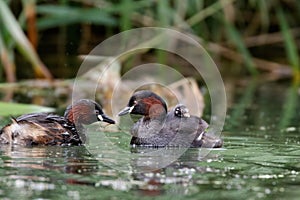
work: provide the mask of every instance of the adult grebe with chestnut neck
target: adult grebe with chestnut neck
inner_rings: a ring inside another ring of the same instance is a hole
[[[5,144],[34,145],[82,145],[85,141],[85,130],[83,125],[87,125],[99,121],[106,122],[113,125],[116,122],[104,114],[100,105],[94,101],[87,99],[81,99],[68,106],[63,117],[61,116],[49,113],[36,113],[26,114],[16,118],[12,118],[12,123],[7,125],[0,130],[0,143]]]
[[[190,115],[187,108],[181,104],[176,106],[172,111],[168,113],[166,102],[159,96],[151,91],[143,90],[134,93],[130,99],[127,106],[117,114],[120,116],[128,114],[132,114],[143,115],[143,117],[136,122],[131,129],[132,140],[130,144],[134,146],[141,146],[158,147],[173,146],[196,147],[217,148],[222,147],[223,141],[219,138],[209,134],[206,132],[208,125],[204,120],[196,116]]]

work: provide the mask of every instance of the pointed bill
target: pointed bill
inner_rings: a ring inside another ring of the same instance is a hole
[[[134,106],[129,107],[128,105],[127,107],[126,107],[118,113],[118,116],[122,116],[132,112],[132,111],[134,108]]]
[[[101,121],[106,122],[111,124],[115,124],[115,121],[106,116],[105,114],[102,114],[97,116],[100,122]]]

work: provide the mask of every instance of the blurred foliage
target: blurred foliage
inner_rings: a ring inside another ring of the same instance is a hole
[[[82,43],[89,43],[87,38],[94,29],[100,28],[102,32],[98,37],[103,40],[111,35],[136,27],[155,26],[171,28],[191,34],[200,41],[213,56],[229,59],[241,65],[239,72],[243,75],[248,74],[254,76],[259,73],[264,72],[275,74],[280,77],[293,77],[298,83],[300,71],[297,38],[300,34],[299,25],[300,1],[294,0],[270,0],[266,1],[256,0],[239,1],[233,0],[137,0],[55,0],[48,1],[42,0],[27,0],[11,1],[0,1],[0,26],[0,44],[1,62],[0,79],[6,72],[6,80],[11,82],[15,81],[15,49],[18,49],[22,56],[26,57],[32,65],[37,77],[51,78],[51,75],[35,53],[39,43],[45,42],[38,40],[39,36],[50,30],[57,28],[62,38],[78,37],[76,30],[69,31],[64,28],[75,24],[79,25],[81,37],[76,41],[81,44],[75,47],[82,48]],[[284,47],[286,54],[280,53],[280,59],[276,50],[280,52]],[[158,53],[159,60],[166,61],[162,54]],[[20,28],[27,32],[28,40]],[[18,65],[17,69],[23,67]]]
[[[53,112],[54,110],[53,108],[41,106],[24,104],[18,103],[14,103],[0,102],[1,117],[2,116],[13,116],[18,115],[35,112]]]
[[[51,79],[51,74],[41,61],[38,56],[32,45],[27,38],[21,29],[19,24],[4,1],[0,1],[0,13],[1,19],[0,23],[2,28],[0,32],[0,46],[1,62],[6,72],[8,82],[15,82],[15,66],[13,61],[14,59],[14,49],[17,48],[22,55],[28,59],[31,63],[37,76],[45,77],[46,78]],[[34,0],[30,0],[25,2],[27,4],[23,7],[34,6]]]

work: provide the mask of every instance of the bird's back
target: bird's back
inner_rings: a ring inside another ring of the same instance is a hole
[[[75,126],[69,122],[63,117],[57,115],[46,113],[34,113],[30,114],[23,115],[15,119],[12,119],[12,123],[4,127],[0,132],[0,143],[12,143],[24,145],[52,145],[73,144],[77,144],[81,143],[80,139],[77,133]]]

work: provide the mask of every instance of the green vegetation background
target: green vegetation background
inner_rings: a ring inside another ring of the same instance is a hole
[[[25,77],[20,71],[28,66],[34,71],[34,78],[41,77],[49,79],[57,77],[57,66],[51,66],[51,62],[40,58],[52,49],[43,46],[50,42],[42,39],[45,34],[55,35],[56,39],[63,40],[60,55],[63,57],[72,54],[87,53],[92,48],[87,45],[93,42],[100,42],[110,36],[125,30],[140,27],[154,26],[171,28],[191,34],[215,57],[227,60],[234,64],[232,68],[228,67],[227,74],[256,76],[257,74],[266,73],[275,74],[279,77],[286,77],[293,78],[297,83],[299,79],[299,60],[297,39],[300,35],[299,24],[300,2],[296,0],[270,0],[266,1],[256,0],[239,1],[235,0],[125,0],[118,1],[100,0],[56,0],[51,1],[39,0],[6,0],[0,2],[0,50],[1,54],[0,77],[0,82],[14,82]],[[18,60],[26,60],[29,65],[20,66]],[[168,62],[164,59],[164,53],[157,53],[158,57],[163,61]],[[92,40],[90,33],[96,33],[99,38]],[[63,79],[69,75],[61,75]]]

